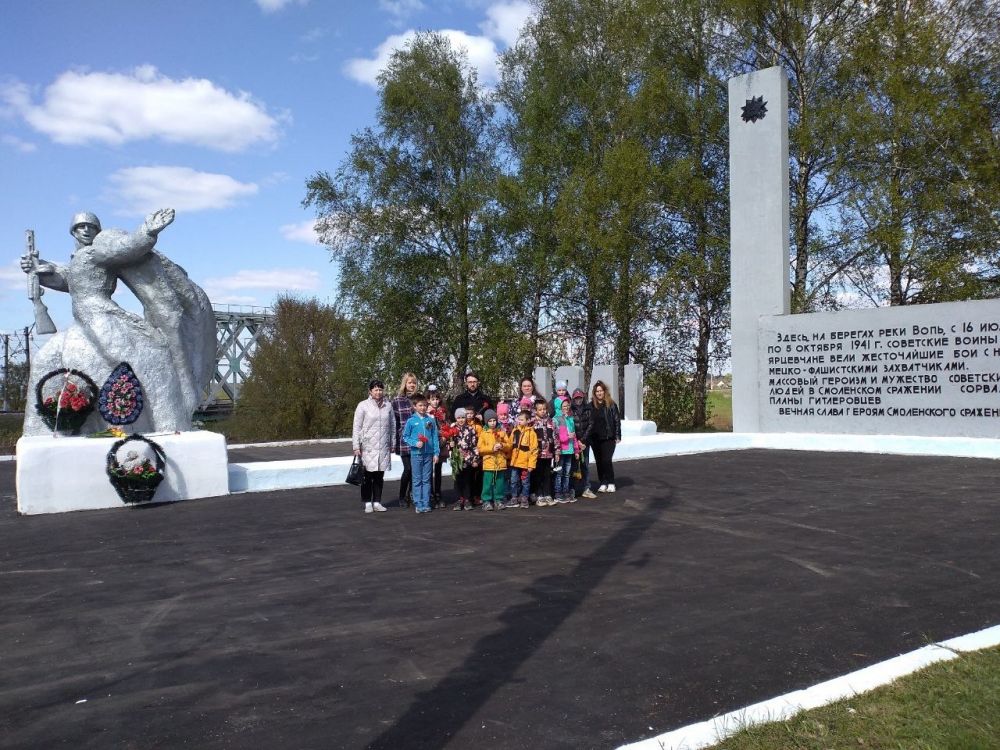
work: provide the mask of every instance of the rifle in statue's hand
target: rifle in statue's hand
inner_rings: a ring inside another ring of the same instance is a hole
[[[46,306],[41,299],[44,292],[40,284],[36,270],[30,270],[28,274],[28,285],[29,299],[33,301],[36,333],[41,334],[50,334],[56,332],[56,328],[50,316]],[[26,230],[25,236],[26,250],[26,256],[37,270],[39,256],[35,246],[33,230]]]

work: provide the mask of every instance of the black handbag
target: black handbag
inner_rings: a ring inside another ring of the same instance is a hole
[[[363,464],[359,456],[355,456],[347,474],[345,481],[350,484],[357,486],[361,485],[363,480],[365,469]]]

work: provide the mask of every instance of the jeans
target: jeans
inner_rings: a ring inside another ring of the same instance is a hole
[[[429,452],[424,453],[418,452],[411,452],[410,457],[412,476],[412,489],[414,504],[418,510],[430,509],[430,487],[433,455]]]
[[[562,454],[559,458],[555,480],[555,495],[558,497],[571,493],[571,488],[570,476],[573,459],[573,454]]]
[[[510,493],[512,498],[527,498],[530,493],[531,471],[518,468],[511,468],[509,473],[510,475]],[[525,477],[522,480],[522,471]]]

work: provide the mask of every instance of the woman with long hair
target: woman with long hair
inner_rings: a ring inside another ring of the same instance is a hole
[[[416,375],[411,372],[405,372],[402,377],[396,396],[391,400],[391,407],[396,419],[396,430],[393,440],[393,452],[400,456],[403,466],[399,489],[399,507],[407,507],[412,505],[411,492],[411,482],[412,478],[410,448],[401,438],[403,428],[408,420],[415,413],[411,397],[418,391],[418,381]]]
[[[599,380],[594,383],[592,391],[592,419],[590,437],[590,444],[593,449],[599,481],[598,493],[612,493],[616,491],[614,470],[612,461],[616,445],[621,442],[621,425],[619,408],[612,398],[606,384]]]
[[[392,441],[396,431],[394,422],[395,418],[389,403],[384,399],[384,382],[374,377],[368,384],[369,397],[358,404],[355,412],[352,434],[352,444],[354,455],[360,457],[364,468],[364,474],[360,489],[365,512],[370,513],[376,511],[381,512],[386,510],[381,501],[384,477],[384,472],[391,468]]]

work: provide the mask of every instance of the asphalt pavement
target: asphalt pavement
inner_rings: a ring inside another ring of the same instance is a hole
[[[926,644],[1000,623],[997,464],[988,460],[743,450],[617,463],[619,492],[569,506],[497,511],[364,514],[356,488],[348,486],[240,495],[126,509],[19,518],[13,502],[13,462],[0,463],[0,748],[17,748],[444,748],[612,748],[851,671]]]

